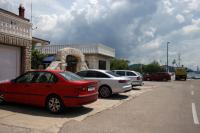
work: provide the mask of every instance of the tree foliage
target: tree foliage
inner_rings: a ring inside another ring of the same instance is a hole
[[[157,61],[153,61],[152,63],[146,65],[142,64],[134,64],[129,66],[129,69],[132,70],[142,73],[149,73],[162,72],[166,70],[161,66],[160,65]]]
[[[145,64],[132,64],[134,65],[130,65],[129,68],[131,70],[138,72],[143,73],[144,65]]]
[[[129,61],[124,59],[119,59],[115,58],[111,60],[111,62],[110,69],[113,70],[123,70],[128,69],[128,65]]]
[[[43,62],[44,57],[46,57],[46,55],[41,53],[37,50],[35,49],[32,50],[32,54],[31,57],[32,55],[31,60],[31,68],[34,69],[38,69],[40,64],[41,66],[42,64],[42,60]]]
[[[153,61],[153,62],[147,65],[145,65],[143,71],[144,69],[144,73],[149,73],[162,72],[164,71],[163,67],[161,67],[159,63],[157,61]]]

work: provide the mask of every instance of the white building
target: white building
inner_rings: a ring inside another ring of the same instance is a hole
[[[49,64],[51,61],[56,60],[56,57],[55,57],[58,52],[59,51],[65,48],[74,48],[79,50],[83,53],[85,57],[85,61],[89,69],[105,69],[110,70],[110,60],[115,57],[115,49],[109,47],[101,44],[81,44],[75,44],[73,45],[50,45],[36,46],[35,48],[42,53],[50,56],[45,59],[44,58],[44,63],[45,63]],[[73,54],[71,55],[66,55],[66,63],[69,64],[76,64],[76,56],[74,59]],[[73,69],[72,67],[71,71],[77,71],[77,69]],[[70,59],[72,63],[69,63]]]

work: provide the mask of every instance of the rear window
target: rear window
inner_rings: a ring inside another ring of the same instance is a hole
[[[127,76],[137,76],[135,73],[131,72],[127,72]]]
[[[83,80],[81,77],[71,72],[60,72],[59,74],[67,80],[77,81],[78,80]]]
[[[116,71],[116,75],[117,74],[121,76],[125,76],[125,71]]]
[[[81,72],[77,72],[76,74],[82,77],[86,77],[87,73],[87,71],[79,71]]]
[[[107,71],[105,72],[115,77],[119,77],[121,76],[111,71]]]

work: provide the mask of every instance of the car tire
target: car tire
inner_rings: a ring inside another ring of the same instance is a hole
[[[4,103],[3,94],[1,94],[0,97],[0,105]]]
[[[64,105],[61,99],[59,99],[61,98],[55,95],[52,95],[48,97],[46,101],[46,107],[49,112],[54,114],[61,113],[64,109]]]
[[[110,88],[107,86],[101,86],[99,89],[99,96],[103,98],[107,98],[111,96],[112,93]]]
[[[0,98],[0,104],[1,106],[4,102],[4,100]]]

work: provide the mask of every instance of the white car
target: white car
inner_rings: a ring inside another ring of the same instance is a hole
[[[132,83],[132,87],[137,86],[142,86],[143,84],[143,79],[142,75],[138,72],[129,70],[113,70],[113,72],[121,76],[127,77],[131,79]]]
[[[104,98],[111,96],[112,94],[125,92],[131,90],[132,88],[131,82],[129,78],[124,77],[120,77],[120,76],[116,74],[111,71],[106,70],[90,69],[91,70],[86,70],[75,73],[85,79],[98,81],[98,87],[99,95]]]

